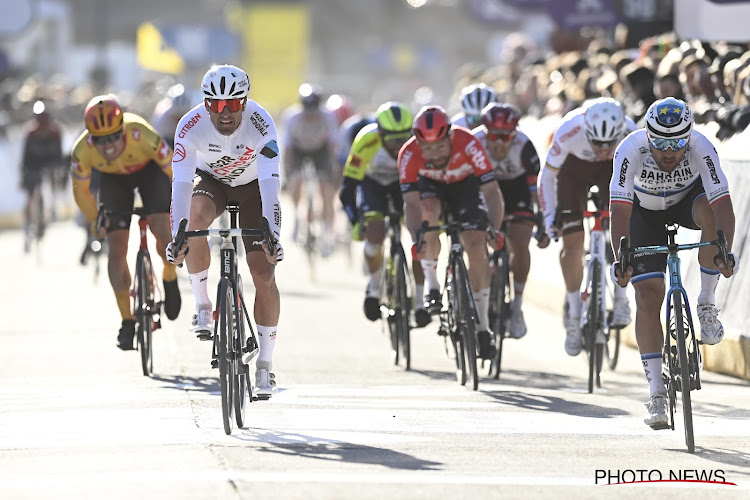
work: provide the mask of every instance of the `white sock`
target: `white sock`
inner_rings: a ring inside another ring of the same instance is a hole
[[[422,300],[424,296],[424,284],[415,284],[415,310],[424,309],[424,301]]]
[[[439,290],[440,287],[437,276],[437,260],[433,260],[421,259],[420,263],[423,269],[425,276],[425,284],[429,290]]]
[[[383,274],[381,269],[379,269],[370,275],[368,290],[368,297],[378,297],[382,281]]]
[[[707,304],[711,304],[715,305],[715,292],[720,276],[720,271],[716,270],[708,269],[700,265],[701,289],[698,298],[698,305]]]
[[[513,286],[514,292],[514,297],[512,307],[516,309],[520,309],[522,305],[523,299],[523,294],[525,287],[526,282],[521,282],[514,280]]]
[[[646,377],[649,383],[650,391],[651,396],[658,393],[665,393],[666,389],[663,381],[661,372],[662,366],[662,352],[652,353],[642,354],[641,358]]]
[[[208,284],[207,280],[208,274],[208,269],[194,274],[189,274],[189,279],[195,298],[197,308],[203,308],[207,307],[212,308],[210,299],[208,295]]]
[[[266,362],[269,364],[269,371],[271,370],[273,354],[277,332],[277,326],[265,326],[257,324],[257,329],[259,345],[259,352],[257,361]]]
[[[619,285],[615,285],[614,288],[614,299],[616,300],[620,300],[624,299],[627,300],[627,288],[618,286]]]
[[[488,312],[489,308],[489,300],[490,290],[489,287],[474,292],[474,299],[477,312],[479,325],[478,328],[479,331],[485,331],[489,330]]]
[[[578,291],[571,292],[567,290],[566,296],[569,307],[568,314],[570,318],[580,318],[581,310],[581,305],[580,292]]]

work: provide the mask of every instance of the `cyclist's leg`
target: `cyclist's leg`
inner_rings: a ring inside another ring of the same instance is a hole
[[[427,232],[423,239],[424,243],[420,253],[420,266],[423,271],[427,293],[425,297],[425,306],[433,312],[441,310],[440,286],[437,276],[437,261],[442,247],[437,232]],[[422,219],[432,226],[438,225],[442,206],[441,195],[441,186],[437,183],[421,176],[419,180],[420,202]]]
[[[522,319],[520,314],[524,290],[530,267],[530,259],[529,244],[531,237],[534,223],[530,221],[510,222],[507,226],[507,238],[509,246],[510,260],[510,269],[513,276],[513,285],[514,293],[513,314]],[[525,175],[521,175],[515,179],[498,182],[505,201],[505,210],[508,215],[524,215],[533,216],[531,196]]]
[[[387,202],[386,193],[381,185],[366,176],[360,185],[359,211],[364,215],[364,257],[370,276],[366,291],[364,305],[365,316],[372,321],[380,319],[379,305],[379,293],[382,276],[383,252],[383,242],[385,238],[385,227],[384,214],[387,208]]]
[[[294,208],[293,235],[293,239],[296,240],[299,228],[299,203],[301,199],[302,191],[302,169],[306,156],[300,151],[290,147],[285,154],[289,157],[284,161],[287,168],[286,174],[287,182],[287,187],[292,199]]]
[[[163,263],[162,279],[165,292],[165,312],[169,320],[176,319],[181,308],[181,298],[177,281],[176,266],[167,261],[165,252],[167,244],[171,241],[170,210],[169,201],[171,197],[171,188],[169,179],[153,161],[140,172],[139,190],[147,215],[150,230],[156,241],[156,251]]]
[[[321,218],[324,225],[322,254],[326,256],[333,250],[334,224],[334,202],[336,195],[336,186],[333,179],[333,172],[335,165],[335,159],[328,145],[315,152],[311,157],[314,164],[319,187],[321,202]]]

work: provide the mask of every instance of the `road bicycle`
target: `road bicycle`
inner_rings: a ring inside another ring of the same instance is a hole
[[[464,250],[459,236],[462,230],[461,223],[453,221],[449,217],[447,223],[434,226],[429,226],[425,220],[417,233],[417,248],[421,249],[425,232],[445,232],[450,244],[450,250],[446,267],[444,284],[441,302],[448,305],[439,312],[440,319],[439,334],[445,337],[450,337],[456,355],[457,375],[458,382],[464,386],[469,380],[473,390],[477,390],[479,380],[477,362],[476,313],[471,285],[464,259]]]
[[[230,217],[230,229],[186,230],[187,220],[183,219],[179,222],[178,230],[174,238],[175,248],[181,248],[186,238],[199,237],[220,237],[222,240],[220,252],[221,274],[218,286],[213,334],[205,340],[213,340],[211,365],[213,369],[219,368],[222,415],[225,434],[230,435],[233,429],[233,416],[239,428],[243,428],[245,421],[245,391],[253,402],[252,383],[250,379],[249,364],[259,353],[259,344],[246,305],[243,292],[242,278],[238,270],[236,249],[239,237],[246,236],[260,238],[267,244],[272,255],[276,250],[276,241],[266,218],[261,218],[261,229],[242,229],[238,227],[239,207],[235,202],[229,201],[226,207]]]
[[[512,311],[514,296],[513,284],[511,280],[510,259],[507,239],[505,238],[506,224],[512,222],[524,222],[529,221],[537,224],[537,229],[534,236],[539,246],[548,238],[543,226],[535,215],[527,214],[509,214],[504,218],[501,230],[506,243],[499,249],[494,251],[490,258],[490,269],[491,277],[490,286],[489,315],[490,327],[494,335],[495,355],[491,361],[488,375],[497,380],[500,375],[504,339],[508,336],[508,327]]]
[[[626,236],[620,239],[620,269],[628,270],[633,254],[666,253],[669,278],[669,288],[667,292],[666,321],[668,332],[664,339],[662,374],[665,384],[669,401],[669,422],[665,428],[675,429],[674,419],[677,403],[677,392],[681,393],[682,410],[684,423],[685,442],[690,453],[695,451],[692,412],[691,391],[701,389],[700,371],[702,363],[699,347],[700,343],[696,337],[688,297],[681,280],[679,251],[713,245],[718,248],[718,255],[713,259],[728,264],[728,251],[726,238],[723,230],[717,230],[717,240],[686,244],[677,244],[675,240],[678,228],[677,224],[666,224],[668,240],[667,245],[630,248]]]
[[[155,275],[148,247],[147,238],[148,219],[143,207],[136,207],[131,210],[122,211],[105,209],[100,205],[96,226],[97,232],[103,227],[107,227],[105,223],[108,217],[112,215],[128,216],[135,215],[139,217],[138,223],[140,238],[140,242],[130,294],[133,299],[133,315],[136,321],[136,329],[137,347],[140,353],[143,376],[150,376],[153,372],[153,332],[161,327],[161,313],[164,302],[164,297]]]
[[[394,210],[390,210],[385,216],[386,224],[386,240],[388,244],[388,249],[385,253],[385,262],[383,268],[383,276],[379,293],[381,314],[385,317],[394,356],[394,365],[401,365],[407,371],[411,369],[410,320],[412,308],[412,286],[410,278],[410,273],[404,249],[401,242],[401,214]],[[365,213],[364,220],[372,220],[384,217],[379,212]]]

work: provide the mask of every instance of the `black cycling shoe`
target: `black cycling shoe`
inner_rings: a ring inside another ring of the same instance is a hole
[[[364,313],[367,318],[371,321],[376,321],[381,319],[380,306],[379,299],[376,297],[366,297],[364,303]]]
[[[181,307],[181,297],[177,279],[170,281],[163,281],[165,293],[164,309],[166,315],[169,320],[174,320],[178,317]]]
[[[136,321],[133,319],[126,319],[122,321],[122,325],[119,331],[118,336],[117,343],[117,347],[125,351],[134,349],[133,342],[135,334],[135,329]]]
[[[496,353],[496,349],[492,341],[492,333],[486,330],[482,330],[477,333],[478,344],[479,350],[479,354],[480,358],[485,359],[493,359]]]
[[[420,308],[422,309],[416,309],[414,315],[416,326],[418,328],[424,327],[429,324],[432,320],[430,313],[426,309]]]
[[[428,294],[425,298],[424,306],[430,314],[437,314],[441,311],[442,307],[442,300],[441,296],[440,291],[436,289],[431,289],[433,290],[429,290]]]

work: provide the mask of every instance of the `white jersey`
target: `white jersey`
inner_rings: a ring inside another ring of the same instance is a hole
[[[472,126],[468,122],[467,118],[464,112],[459,112],[451,118],[451,124],[454,126],[459,126],[467,129],[472,130]],[[482,125],[481,118],[475,128]]]
[[[641,129],[628,135],[617,148],[614,159],[614,171],[610,185],[610,202],[620,202],[632,204],[636,195],[641,207],[650,210],[665,210],[683,199],[698,181],[702,182],[708,201],[712,204],[718,200],[729,195],[728,182],[721,168],[717,152],[712,143],[700,132],[693,130],[690,141],[681,163],[674,171],[668,173],[661,170],[651,154],[646,129]]]
[[[203,104],[197,106],[184,115],[177,126],[173,159],[173,177],[172,210],[173,232],[177,229],[173,223],[189,216],[190,198],[196,170],[201,170],[217,180],[232,187],[243,185],[258,180],[262,198],[263,214],[269,221],[274,230],[278,230],[280,225],[280,204],[275,186],[279,184],[279,153],[274,122],[266,110],[254,101],[248,99],[239,127],[233,134],[226,136],[219,133],[213,125]],[[190,189],[180,189],[189,183]]]
[[[554,134],[552,145],[546,159],[546,165],[555,170],[559,170],[569,155],[575,156],[580,159],[593,162],[597,160],[594,152],[586,135],[585,114],[585,108],[579,108],[566,114],[561,124]],[[625,120],[625,130],[623,135],[627,135],[638,128],[634,121],[626,115]]]
[[[534,182],[533,190],[536,190],[536,177],[539,172],[539,160],[537,152],[529,138],[524,132],[517,128],[507,155],[502,161],[495,161],[489,153],[489,157],[495,173],[495,177],[499,180],[510,180],[518,178],[522,175],[526,175],[533,178]],[[483,126],[477,128],[472,131],[473,135],[477,138],[488,151],[486,136],[486,128]]]
[[[335,149],[338,133],[338,124],[335,115],[324,107],[317,112],[305,112],[301,106],[295,105],[284,112],[281,141],[285,146],[306,152],[316,151],[328,145]]]

